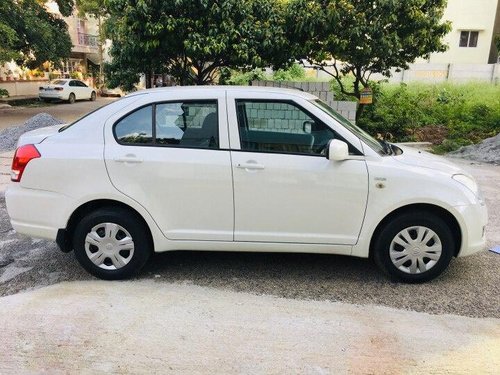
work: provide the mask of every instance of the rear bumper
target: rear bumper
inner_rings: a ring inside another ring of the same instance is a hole
[[[61,93],[53,92],[40,92],[39,94],[39,98],[42,99],[58,99],[62,100],[63,99],[63,95]]]
[[[35,238],[42,238],[52,240],[56,240],[59,228],[65,228],[67,219],[66,216],[66,208],[70,202],[69,198],[61,194],[47,191],[29,189],[21,187],[19,183],[11,183],[8,187],[5,193],[5,197],[7,209],[13,229],[17,232]]]
[[[462,246],[457,256],[467,256],[473,254],[486,248],[486,240],[485,231],[488,220],[487,207],[483,204],[479,204],[455,207],[463,220],[462,229]]]

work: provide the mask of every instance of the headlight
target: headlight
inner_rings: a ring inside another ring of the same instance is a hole
[[[462,174],[456,174],[452,176],[452,178],[466,187],[471,191],[478,197],[480,197],[480,194],[478,186],[474,179],[466,175]]]

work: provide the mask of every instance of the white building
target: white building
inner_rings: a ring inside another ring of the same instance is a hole
[[[457,64],[490,64],[498,62],[498,54],[495,43],[495,35],[500,35],[500,8],[498,0],[449,0],[443,16],[443,20],[451,21],[452,30],[444,37],[444,41],[448,46],[448,51],[441,53],[433,53],[428,60],[421,59],[416,63]]]

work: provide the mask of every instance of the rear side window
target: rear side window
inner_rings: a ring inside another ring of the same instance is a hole
[[[215,149],[219,148],[218,135],[218,127],[217,106],[217,102],[174,102],[170,103],[156,104],[155,126],[156,134],[155,140],[158,145],[178,145],[188,147],[210,148]]]
[[[120,120],[115,126],[115,136],[120,143],[129,144],[152,144],[153,140],[152,129],[152,106],[147,106],[133,112]]]
[[[219,149],[217,101],[185,101],[178,102],[159,103],[140,108],[121,119],[115,125],[114,131],[117,141],[122,144],[135,144],[193,148]]]

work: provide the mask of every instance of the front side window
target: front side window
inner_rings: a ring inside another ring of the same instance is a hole
[[[478,31],[461,31],[460,38],[459,46],[462,47],[477,47],[478,37]]]
[[[187,101],[185,102],[173,102],[152,104],[134,111],[117,122],[114,129],[115,136],[119,143],[126,144],[145,144],[163,146],[170,146],[219,149],[217,106],[217,101]]]
[[[241,149],[247,151],[291,153],[319,155],[324,155],[329,141],[334,138],[338,137],[335,132],[323,123],[309,115],[306,111],[292,103],[279,101],[245,100],[236,100],[240,137]]]

